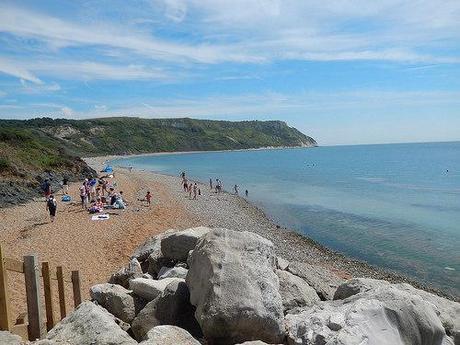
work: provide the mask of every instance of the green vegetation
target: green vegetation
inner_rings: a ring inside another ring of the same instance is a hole
[[[154,152],[243,149],[273,146],[315,146],[316,142],[295,129],[287,126],[283,121],[248,121],[238,122],[185,119],[145,119],[125,117],[122,118],[109,118],[85,120],[74,120],[42,118],[24,121],[0,121],[1,127],[10,127],[16,129],[38,131],[54,140],[58,140],[63,147],[78,155],[130,154]]]
[[[64,175],[73,180],[93,173],[79,157],[84,156],[133,154],[154,152],[227,150],[270,147],[316,146],[316,141],[280,121],[247,121],[237,122],[184,119],[145,119],[126,117],[83,120],[76,120],[41,118],[23,121],[17,120],[0,120],[0,204],[10,203],[17,203],[19,199],[14,195],[27,193],[32,188],[37,192],[43,179],[50,178],[57,185]]]

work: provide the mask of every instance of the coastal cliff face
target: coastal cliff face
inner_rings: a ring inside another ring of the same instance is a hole
[[[90,289],[91,301],[85,302],[48,332],[47,339],[35,344],[142,344],[147,345],[212,344],[371,344],[406,345],[457,344],[460,328],[460,304],[412,287],[408,284],[393,284],[380,280],[359,278],[337,281],[338,285],[330,285],[330,271],[321,277],[311,270],[306,270],[297,275],[294,268],[306,264],[286,261],[276,256],[273,242],[252,232],[199,227],[179,231],[171,230],[149,239],[134,252],[128,265],[112,275],[109,282],[96,285]],[[325,287],[335,290],[329,295],[323,294]],[[171,242],[178,243],[178,247],[170,246]]]
[[[56,188],[64,175],[71,181],[92,175],[94,171],[87,166],[79,157],[86,156],[134,154],[160,152],[225,150],[246,149],[269,147],[310,147],[318,145],[314,139],[280,121],[245,121],[239,122],[184,119],[144,119],[128,117],[79,120],[40,118],[25,121],[15,120],[0,120],[0,206],[22,202],[38,195],[40,183],[46,178],[51,179]]]

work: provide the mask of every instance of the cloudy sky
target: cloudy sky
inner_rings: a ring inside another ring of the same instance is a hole
[[[14,1],[0,0],[0,117],[21,119],[41,116],[83,118],[119,115],[149,117],[189,117],[233,120],[252,119],[281,119],[314,137],[323,145],[369,143],[460,140],[460,0],[383,0],[379,1],[359,0],[298,1],[284,0],[200,0]]]

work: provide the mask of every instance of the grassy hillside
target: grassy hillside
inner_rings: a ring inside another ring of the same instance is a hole
[[[41,182],[46,178],[52,179],[55,188],[65,175],[73,181],[95,173],[78,157],[114,154],[128,154],[173,151],[224,150],[267,147],[294,146],[315,146],[317,142],[281,121],[251,121],[237,122],[185,119],[145,119],[125,117],[83,120],[76,120],[41,118],[23,121],[17,120],[0,120],[0,205],[24,201],[38,194]]]
[[[316,142],[295,129],[287,126],[283,121],[250,121],[238,122],[185,119],[151,119],[125,118],[111,118],[84,120],[47,119],[47,118],[24,121],[0,121],[3,126],[21,129],[33,129],[60,141],[62,145],[75,154],[82,155],[124,154],[173,151],[222,150],[255,148],[271,146],[315,146]]]
[[[85,162],[67,150],[60,141],[34,128],[21,128],[5,126],[0,121],[0,206],[26,201],[40,193],[40,186],[44,179],[50,179],[55,190],[64,176],[72,180],[76,180],[94,174],[93,170],[88,167]]]

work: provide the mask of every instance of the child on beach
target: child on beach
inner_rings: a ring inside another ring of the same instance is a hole
[[[62,181],[63,190],[64,194],[66,194],[67,195],[69,190],[68,185],[68,178],[66,177],[64,177]]]
[[[57,202],[53,194],[50,194],[48,200],[47,198],[46,207],[47,211],[49,211],[50,217],[51,222],[54,222],[56,214],[57,206]]]
[[[146,200],[149,207],[150,207],[151,203],[151,200],[152,196],[150,192],[151,191],[147,191],[147,193],[145,197],[145,201]]]

